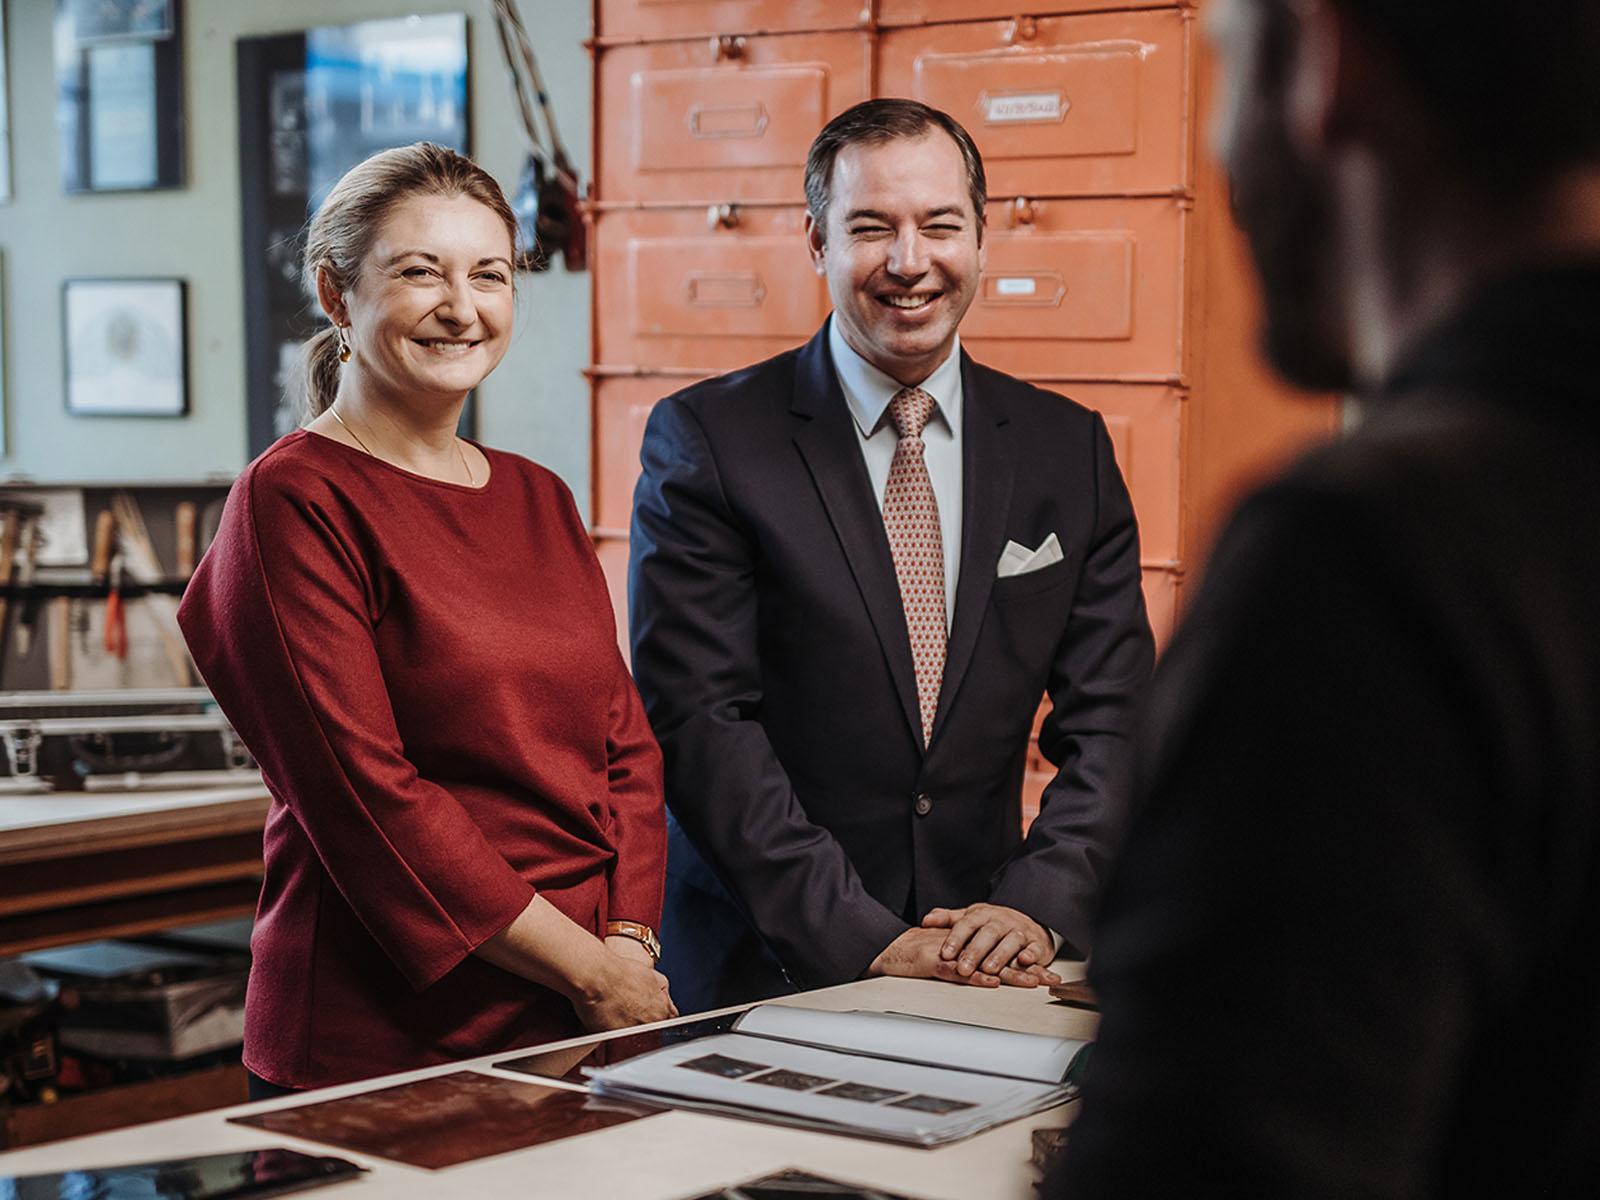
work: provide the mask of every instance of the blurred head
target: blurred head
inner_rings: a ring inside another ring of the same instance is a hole
[[[1288,378],[1315,389],[1345,386],[1350,374],[1349,289],[1340,286],[1347,264],[1340,229],[1371,213],[1356,211],[1356,201],[1373,198],[1383,238],[1399,249],[1422,236],[1422,224],[1445,205],[1466,206],[1513,230],[1556,179],[1571,167],[1600,162],[1600,5],[1591,0],[1535,0],[1516,6],[1459,0],[1214,0],[1209,29],[1222,63],[1223,81],[1215,128],[1216,149],[1231,183],[1236,217],[1250,244],[1263,285],[1268,356]]]
[[[950,352],[958,326],[975,296],[984,259],[982,237],[986,185],[980,156],[968,133],[949,116],[916,101],[880,98],[859,104],[834,118],[813,141],[806,168],[807,240],[816,270],[826,278],[839,332],[859,355],[905,385],[921,383]]]
[[[305,277],[333,324],[307,343],[306,414],[313,417],[332,405],[345,372],[361,377],[363,387],[445,397],[462,395],[476,385],[503,358],[512,326],[516,220],[498,184],[486,171],[453,150],[425,142],[380,152],[349,170],[334,187],[309,224],[304,261]],[[340,363],[341,339],[351,348],[350,361]]]

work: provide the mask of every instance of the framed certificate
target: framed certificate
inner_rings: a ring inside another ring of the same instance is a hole
[[[79,278],[66,280],[63,285],[64,363],[67,412],[76,415],[136,416],[183,416],[188,412],[186,305],[186,285],[178,278]]]
[[[147,190],[182,186],[183,118],[178,0],[57,0],[56,57],[58,131],[62,184],[66,192]]]

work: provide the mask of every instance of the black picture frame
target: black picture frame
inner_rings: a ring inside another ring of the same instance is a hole
[[[69,194],[152,191],[179,188],[185,184],[181,0],[57,0],[56,72],[59,155],[62,189]]]
[[[371,152],[425,138],[471,154],[471,19],[462,13],[430,13],[419,19],[386,18],[238,39],[237,50],[242,256],[244,264],[247,456],[253,458],[298,425],[300,415],[289,402],[302,343],[327,324],[314,298],[304,288],[300,273],[304,229],[319,197],[317,192]],[[448,33],[450,44],[459,48],[461,75],[451,86],[459,119],[448,127],[418,123],[391,130],[361,130],[352,138],[352,121],[337,102],[307,106],[307,88],[312,82],[317,38],[369,29],[381,33],[385,26],[410,37],[420,30]],[[462,436],[474,436],[477,405],[469,396],[460,425]]]
[[[89,417],[186,417],[190,410],[187,282],[178,277],[71,277],[62,283],[63,392],[68,414]]]

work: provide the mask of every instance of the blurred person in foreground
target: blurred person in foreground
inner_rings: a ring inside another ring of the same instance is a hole
[[[383,152],[352,168],[332,190],[309,226],[304,270],[332,324],[308,344],[309,425],[283,438],[247,468],[231,491],[222,526],[184,598],[179,620],[204,679],[259,763],[273,799],[265,830],[265,876],[253,940],[244,1051],[253,1097],[356,1079],[674,1015],[664,977],[653,970],[666,854],[659,754],[618,649],[607,589],[569,490],[544,467],[456,436],[464,398],[501,362],[513,330],[515,219],[493,177],[454,151],[421,143]]]
[[[1227,78],[1217,137],[1264,286],[1270,355],[1285,376],[1314,388],[1354,387],[1366,402],[1359,430],[1310,456],[1243,505],[1214,555],[1205,584],[1164,662],[1141,735],[1135,814],[1102,911],[1092,971],[1104,1017],[1080,1117],[1047,1195],[1079,1199],[1197,1194],[1312,1197],[1600,1195],[1600,482],[1600,4],[1558,0],[1514,6],[1386,0],[1218,0],[1209,16]]]

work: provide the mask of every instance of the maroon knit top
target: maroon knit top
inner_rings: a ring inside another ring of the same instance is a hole
[[[552,473],[520,457],[485,449],[492,475],[481,489],[426,479],[305,430],[283,438],[247,468],[230,493],[220,530],[187,591],[178,618],[200,672],[260,765],[273,799],[265,830],[265,879],[256,923],[246,1019],[245,1065],[280,1086],[318,1086],[495,1051],[579,1032],[572,1008],[561,996],[486,963],[470,952],[516,917],[537,892],[585,929],[598,933],[608,917],[659,925],[665,856],[660,757],[616,642],[615,620],[602,574],[569,492]]]

